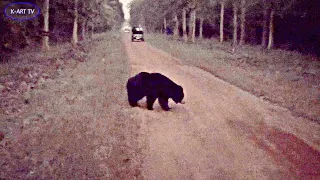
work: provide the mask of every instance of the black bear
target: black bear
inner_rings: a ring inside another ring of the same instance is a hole
[[[153,110],[153,104],[158,97],[158,101],[163,110],[167,111],[170,109],[168,105],[168,98],[172,98],[175,103],[179,103],[183,104],[182,100],[184,97],[183,88],[175,83],[171,80],[165,76],[159,73],[153,73],[141,72],[135,76],[130,78],[127,83],[128,100],[130,105],[134,107],[137,106],[137,102],[146,96],[147,98],[147,106],[148,110]]]

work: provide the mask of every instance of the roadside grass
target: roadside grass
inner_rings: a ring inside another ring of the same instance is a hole
[[[0,151],[4,152],[0,162],[1,171],[0,179],[123,179],[139,178],[139,167],[140,163],[138,141],[139,122],[131,120],[132,111],[126,100],[125,84],[130,72],[130,67],[124,46],[119,33],[111,32],[95,35],[93,40],[84,42],[74,52],[70,44],[52,46],[52,50],[45,54],[41,52],[31,52],[20,55],[23,60],[18,57],[9,64],[13,65],[20,60],[19,68],[15,67],[13,72],[8,72],[12,75],[25,68],[33,75],[39,65],[42,73],[47,73],[49,77],[43,82],[43,86],[39,86],[36,80],[31,79],[28,85],[35,83],[31,92],[30,102],[20,114],[10,113],[0,118],[0,132],[4,132],[4,138],[1,142]],[[2,79],[12,81],[19,86],[19,82],[25,80],[12,79]]]
[[[172,55],[181,59],[185,65],[195,66],[209,72],[218,77],[260,97],[287,108],[295,115],[305,117],[320,123],[320,59],[311,55],[303,55],[297,52],[293,52],[276,49],[272,50],[267,50],[257,46],[246,45],[233,49],[230,42],[219,43],[217,39],[208,39],[198,40],[194,43],[185,43],[181,40],[175,40],[170,36],[159,34],[147,34],[145,39],[152,45],[165,51]]]

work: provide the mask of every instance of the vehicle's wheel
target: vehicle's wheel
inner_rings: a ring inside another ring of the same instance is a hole
[[[144,38],[142,38],[141,41],[144,41]]]

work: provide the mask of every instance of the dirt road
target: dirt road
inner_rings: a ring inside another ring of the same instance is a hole
[[[141,121],[140,143],[144,143],[145,147],[143,151],[144,158],[142,168],[142,174],[145,179],[316,179],[320,177],[320,126],[305,119],[293,117],[288,110],[275,106],[215,77],[211,74],[197,68],[184,65],[182,60],[177,59],[143,42],[131,42],[129,37],[125,35],[123,39],[131,64],[131,76],[141,71],[152,72],[160,72],[184,87],[186,104],[182,105],[170,101],[169,105],[173,109],[169,112],[163,112],[156,101],[153,111],[149,111],[145,108],[133,108],[132,118]],[[145,98],[139,103],[145,107]]]
[[[172,57],[152,47],[144,42],[131,42],[129,36],[123,36],[124,48],[119,33],[99,34],[84,46],[88,51],[86,61],[76,61],[72,56],[60,56],[53,53],[51,57],[38,53],[31,53],[32,57],[44,60],[54,59],[63,65],[61,71],[57,71],[29,91],[29,103],[21,113],[0,117],[0,132],[4,132],[4,138],[0,142],[0,179],[143,179],[180,180],[191,179],[320,179],[320,128],[318,124],[301,118],[293,117],[288,110],[275,106],[215,77],[211,74],[197,68],[185,65],[183,61]],[[176,104],[170,101],[169,105],[172,109],[168,112],[163,111],[156,101],[153,111],[147,111],[144,98],[140,103],[142,107],[133,108],[128,104],[125,86],[127,78],[141,71],[160,72],[184,87],[186,104]],[[51,51],[63,53],[60,45]]]

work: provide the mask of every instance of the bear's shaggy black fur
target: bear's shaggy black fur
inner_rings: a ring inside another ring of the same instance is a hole
[[[130,105],[134,107],[137,106],[137,102],[146,96],[147,98],[147,107],[149,110],[153,110],[153,104],[158,97],[158,101],[163,110],[167,111],[170,109],[168,105],[168,98],[172,98],[175,103],[181,103],[184,97],[183,88],[175,83],[171,80],[165,76],[159,73],[153,73],[141,72],[135,76],[130,78],[127,83],[128,100]]]

